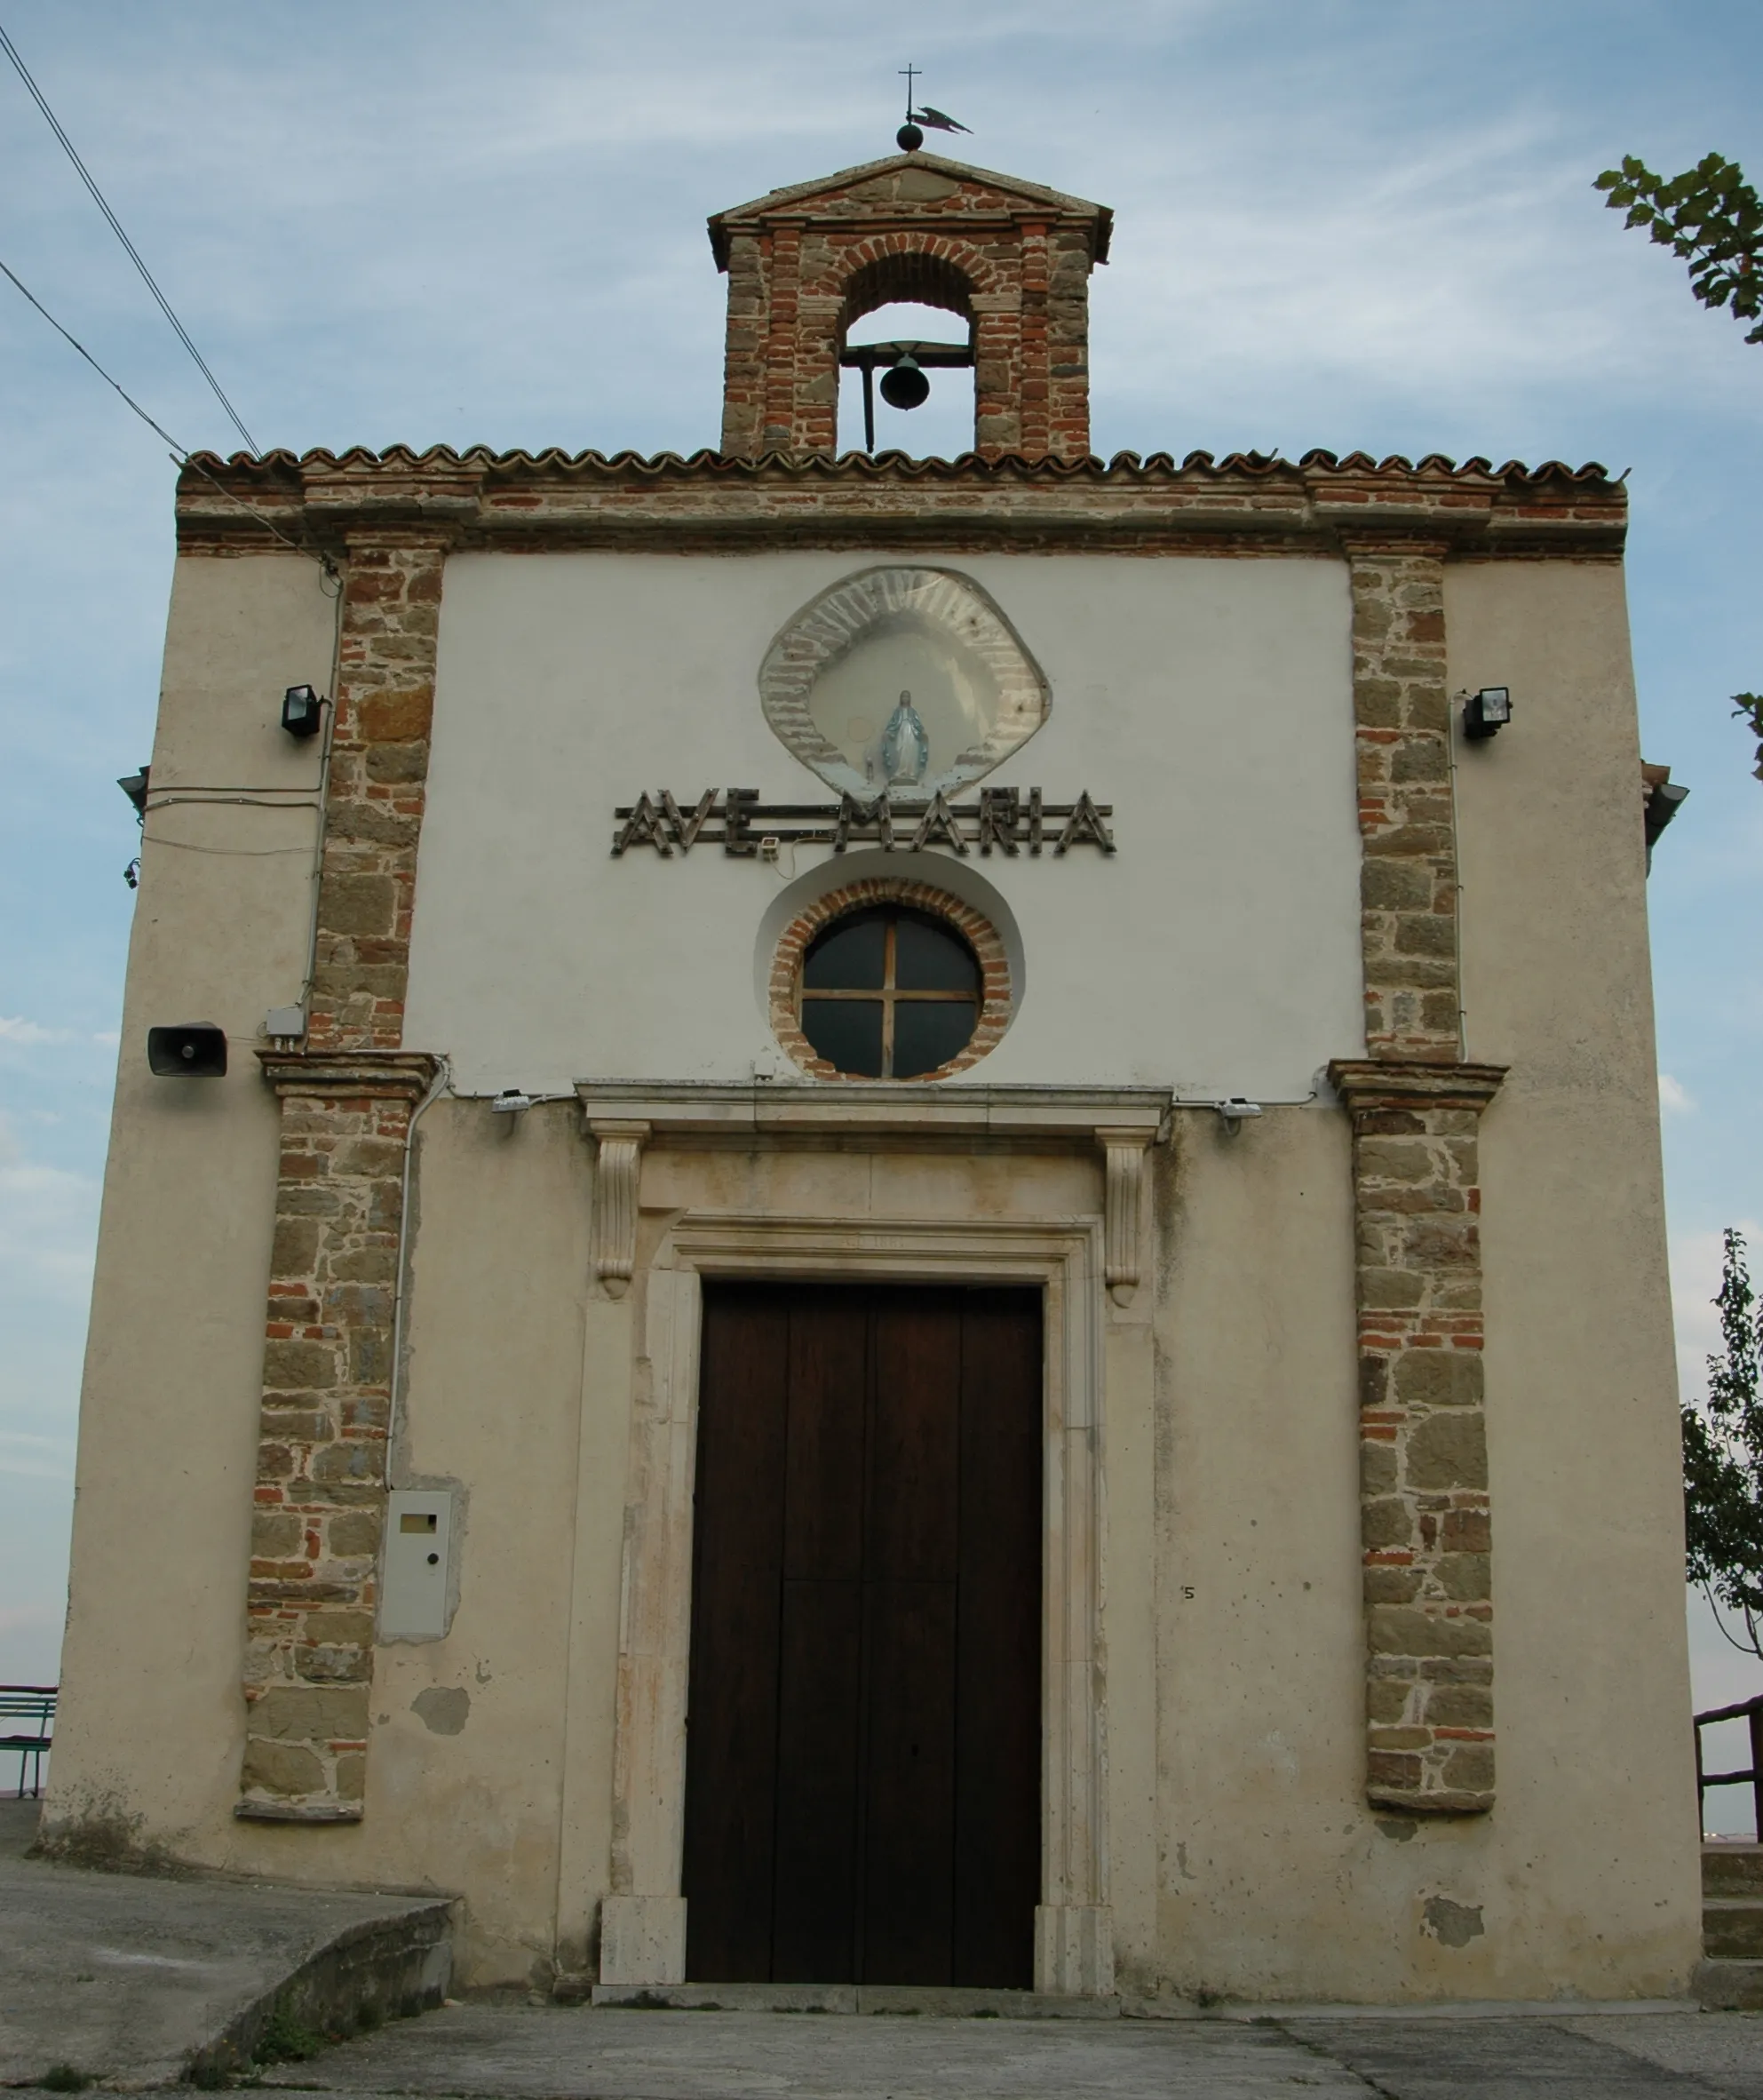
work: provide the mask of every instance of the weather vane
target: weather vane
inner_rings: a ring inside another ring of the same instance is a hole
[[[913,83],[920,76],[919,69],[909,64],[899,71],[907,81],[906,121],[897,132],[897,143],[903,151],[913,152],[924,144],[924,127],[952,133],[971,133],[971,129],[947,114],[928,104],[914,108]]]

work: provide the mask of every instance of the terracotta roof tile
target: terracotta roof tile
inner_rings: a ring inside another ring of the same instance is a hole
[[[988,459],[971,453],[950,458],[919,458],[900,452],[789,455],[775,452],[748,459],[703,449],[691,454],[570,451],[554,446],[537,452],[436,446],[419,452],[401,444],[377,452],[358,446],[342,451],[274,449],[261,455],[198,453],[191,457],[204,468],[237,473],[426,472],[568,473],[589,479],[604,476],[751,480],[785,475],[807,480],[848,479],[987,481],[1029,478],[1052,481],[1155,479],[1173,476],[1272,481],[1380,480],[1509,488],[1515,484],[1572,486],[1608,497],[1622,487],[1600,462],[1574,466],[1552,459],[1534,467],[1513,459],[1497,467],[1480,455],[1459,463],[1436,452],[1414,462],[1402,456],[1311,449],[1294,461],[1269,453],[1190,451],[1179,460],[1171,452],[1121,452],[1072,461],[1010,455]]]

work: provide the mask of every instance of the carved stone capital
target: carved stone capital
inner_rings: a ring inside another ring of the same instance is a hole
[[[1482,1111],[1496,1096],[1509,1068],[1504,1066],[1400,1059],[1382,1060],[1334,1060],[1328,1068],[1329,1078],[1346,1107],[1354,1114],[1414,1109],[1449,1108]]]
[[[1140,1128],[1099,1126],[1094,1134],[1106,1157],[1105,1205],[1105,1250],[1106,1280],[1113,1301],[1121,1308],[1130,1304],[1140,1278],[1141,1217],[1145,1156],[1154,1134]]]
[[[382,1096],[417,1102],[428,1091],[441,1068],[440,1057],[423,1052],[342,1052],[260,1050],[257,1054],[266,1079],[280,1096]]]
[[[593,1120],[588,1126],[598,1147],[592,1228],[592,1257],[596,1276],[612,1299],[623,1297],[634,1270],[641,1152],[652,1132],[648,1122]]]

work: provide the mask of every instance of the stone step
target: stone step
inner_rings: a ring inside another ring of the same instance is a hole
[[[1763,2011],[1763,1961],[1720,1960],[1709,1959],[1697,1963],[1692,1981],[1693,1993],[1706,2010]]]
[[[1705,1897],[1703,1905],[1703,1951],[1707,1958],[1718,1960],[1763,1960],[1763,1897]]]
[[[401,1909],[350,1922],[259,1993],[189,2055],[186,2078],[249,2076],[266,2043],[287,2030],[330,2040],[441,2007],[451,1977],[455,1902],[415,1899]]]
[[[1704,1841],[1702,1849],[1702,1885],[1704,1897],[1723,1898],[1753,1895],[1763,1898],[1763,1846],[1748,1841],[1719,1840]]]
[[[1020,1990],[925,1985],[735,1984],[660,1985],[592,1985],[590,1995],[594,2007],[662,2010],[898,2015],[932,2017],[1092,2020],[1118,2018],[1122,2009],[1119,1998],[1071,1997]]]

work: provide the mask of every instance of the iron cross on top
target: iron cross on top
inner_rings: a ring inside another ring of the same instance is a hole
[[[901,75],[908,82],[908,90],[906,100],[906,118],[909,123],[913,116],[913,81],[921,76],[919,70],[909,64],[907,68],[900,70]]]

